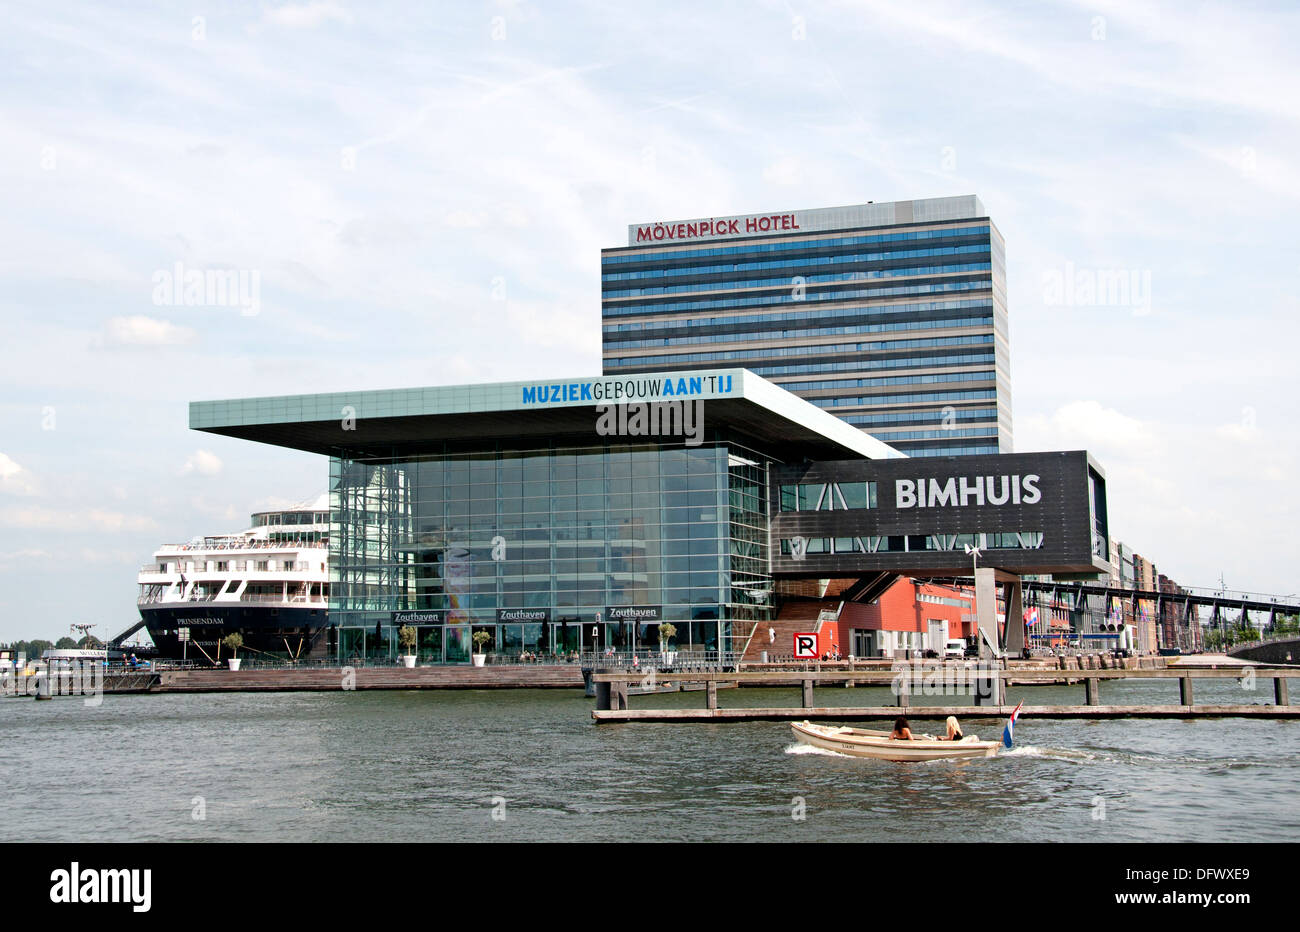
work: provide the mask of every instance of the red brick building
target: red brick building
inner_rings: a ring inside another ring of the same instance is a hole
[[[846,603],[835,626],[834,642],[843,654],[858,657],[903,657],[905,651],[933,649],[941,654],[948,639],[964,639],[968,645],[974,642],[977,627],[973,595],[970,589],[928,583],[909,578],[901,578],[874,603]]]

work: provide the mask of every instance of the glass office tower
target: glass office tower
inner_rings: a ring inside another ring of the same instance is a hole
[[[628,246],[602,250],[603,372],[612,375],[723,366],[748,368],[911,456],[1012,452],[1005,262],[1002,237],[976,197],[968,196],[630,226]]]

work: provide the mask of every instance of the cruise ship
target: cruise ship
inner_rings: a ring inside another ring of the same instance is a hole
[[[327,494],[283,510],[253,513],[250,528],[239,533],[195,538],[188,543],[162,546],[140,572],[138,606],[142,621],[162,657],[215,663],[229,656],[226,650],[218,651],[218,641],[236,631],[243,637],[242,656],[258,659],[313,659],[327,657],[329,578],[328,543],[330,514]],[[188,629],[188,643],[181,640],[180,629]]]

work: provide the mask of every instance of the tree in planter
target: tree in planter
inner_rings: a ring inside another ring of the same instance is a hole
[[[398,636],[398,641],[402,654],[407,655],[414,654],[417,641],[417,632],[415,628],[411,626],[403,626],[399,629]]]
[[[480,630],[473,633],[472,640],[476,648],[476,652],[481,654],[485,653],[485,645],[492,640],[492,634],[485,630]]]
[[[237,657],[237,650],[243,646],[243,640],[242,635],[238,632],[233,632],[223,638],[220,643],[225,647],[231,651],[232,657]]]
[[[677,630],[675,626],[671,623],[663,623],[658,626],[658,634],[661,652],[668,650],[668,642],[675,637]]]

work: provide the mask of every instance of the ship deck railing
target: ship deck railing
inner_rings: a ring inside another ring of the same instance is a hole
[[[165,545],[156,552],[170,556],[178,554],[196,554],[204,552],[228,552],[242,550],[310,548],[328,550],[329,545],[327,540],[314,540],[303,538],[297,538],[290,540],[268,540],[259,538],[214,541],[210,543]]]

